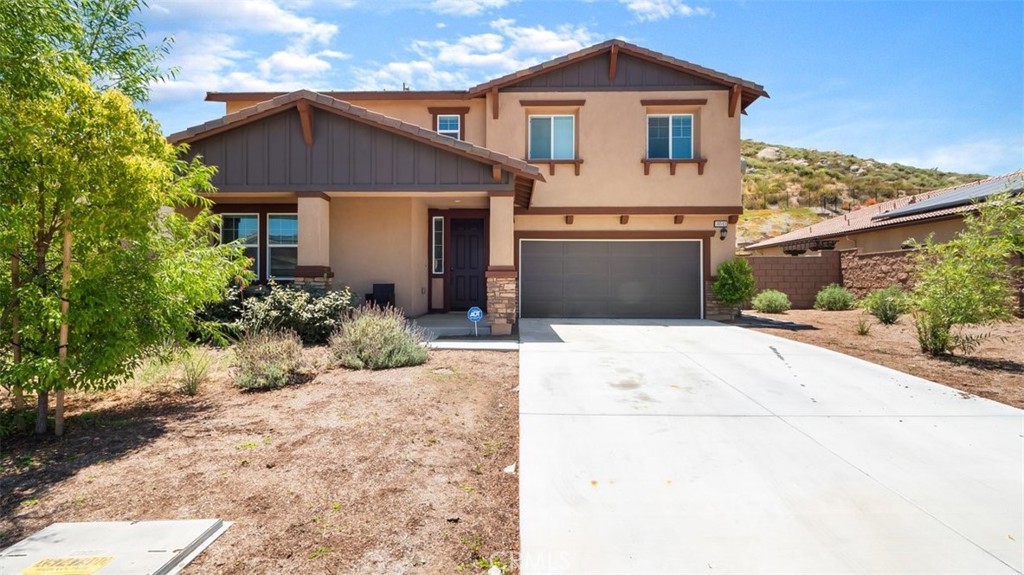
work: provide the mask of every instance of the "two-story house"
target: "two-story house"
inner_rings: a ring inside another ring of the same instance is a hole
[[[754,100],[767,95],[762,86],[615,39],[461,91],[294,92],[290,93],[209,93],[207,99],[226,103],[226,116],[170,136],[171,142],[186,142],[206,163],[217,166],[215,208],[223,217],[221,239],[245,243],[258,277],[350,286],[356,294],[368,293],[374,283],[394,283],[396,303],[410,316],[480,307],[488,311],[493,333],[508,333],[519,317],[703,317],[712,269],[734,254],[736,219],[741,212],[740,117]]]

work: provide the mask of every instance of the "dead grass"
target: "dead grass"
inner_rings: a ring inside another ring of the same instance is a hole
[[[866,315],[870,329],[867,335],[857,335],[858,322],[865,317],[863,309],[837,312],[813,310],[792,310],[784,314],[760,315],[766,318],[782,322],[792,322],[791,326],[752,327],[759,331],[820,346],[863,359],[1015,407],[1024,409],[1024,318],[986,328],[973,328],[972,333],[988,333],[990,337],[970,356],[933,357],[920,351],[911,318],[903,315],[895,325],[886,326]],[[760,316],[756,312],[744,311],[745,316]]]
[[[123,520],[218,517],[235,524],[188,568],[184,574],[329,573],[482,573],[472,562],[479,557],[498,556],[508,564],[518,552],[518,476],[501,471],[518,460],[518,357],[515,353],[435,351],[423,366],[378,372],[324,371],[308,383],[265,393],[244,393],[233,386],[224,352],[218,352],[208,381],[193,398],[175,393],[173,368],[150,367],[152,382],[138,381],[115,392],[70,397],[69,434],[62,442],[23,440],[2,446],[0,456],[0,548],[57,521]],[[323,362],[323,350],[313,349],[306,354],[311,363]]]

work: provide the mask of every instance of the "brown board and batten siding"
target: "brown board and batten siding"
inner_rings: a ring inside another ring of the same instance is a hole
[[[524,80],[501,90],[511,92],[557,91],[594,90],[721,90],[728,89],[721,84],[621,53],[617,57],[616,72],[613,79],[609,79],[610,53],[604,53],[566,65]]]
[[[309,146],[305,144],[299,115],[293,110],[286,111],[203,139],[192,144],[190,156],[201,155],[206,164],[219,167],[211,182],[221,191],[250,192],[287,190],[294,191],[402,191],[465,190],[484,191],[513,190],[513,181],[508,173],[502,173],[502,182],[495,182],[492,165],[465,157],[333,114],[315,111],[313,144]]]

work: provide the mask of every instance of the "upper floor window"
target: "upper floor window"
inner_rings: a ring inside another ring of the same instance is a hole
[[[672,114],[670,115],[648,115],[647,120],[647,159],[693,159],[693,114]]]
[[[258,278],[260,272],[259,259],[259,214],[223,214],[221,218],[220,239],[223,244],[234,242],[238,242],[244,246],[244,253],[252,262],[252,269]]]
[[[455,139],[460,139],[461,133],[461,116],[456,114],[443,114],[437,115],[436,124],[436,130],[438,134],[451,137]]]
[[[532,160],[568,160],[575,159],[575,115],[530,115],[529,120],[529,144],[528,157]]]
[[[297,263],[298,231],[297,214],[268,214],[267,219],[268,236],[267,247],[268,276],[279,279],[293,279]]]

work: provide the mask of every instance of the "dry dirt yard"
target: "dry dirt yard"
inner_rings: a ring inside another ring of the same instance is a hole
[[[483,573],[475,560],[495,556],[508,564],[518,552],[518,476],[502,469],[518,461],[518,357],[516,353],[433,351],[424,366],[377,372],[324,370],[310,382],[271,392],[245,393],[233,387],[227,368],[217,368],[195,397],[182,396],[163,386],[132,387],[96,395],[79,394],[69,398],[68,434],[63,441],[20,440],[3,446],[0,458],[0,549],[56,521],[77,521],[191,518],[222,518],[235,524],[185,570],[183,574],[352,574]]]
[[[1024,318],[984,328],[972,328],[971,333],[988,333],[992,335],[970,356],[934,357],[920,352],[911,316],[902,316],[895,325],[884,326],[862,310],[837,311],[791,310],[783,314],[763,314],[744,310],[743,316],[766,318],[780,323],[771,327],[755,324],[748,324],[752,329],[830,349],[1019,408],[1024,408]],[[871,327],[867,336],[857,335],[858,321],[865,317]],[[788,327],[781,322],[792,322]]]

